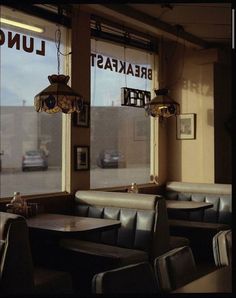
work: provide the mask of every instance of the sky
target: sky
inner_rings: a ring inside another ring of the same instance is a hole
[[[46,51],[45,56],[35,54],[35,49],[41,49],[41,39],[34,37],[34,53],[26,53],[22,48],[22,40],[21,38],[20,50],[16,50],[16,47],[8,48],[7,43],[7,30],[1,29],[5,34],[5,43],[0,48],[1,78],[1,96],[0,100],[2,106],[21,106],[24,100],[26,106],[32,106],[34,101],[34,96],[49,85],[48,75],[57,73],[57,59],[55,42],[46,41]],[[14,33],[17,32],[10,30]]]

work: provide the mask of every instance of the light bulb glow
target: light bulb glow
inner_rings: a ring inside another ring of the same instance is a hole
[[[43,33],[44,32],[44,28],[43,30],[42,28],[30,25],[15,21],[1,17],[0,18],[0,23],[2,23],[13,26],[20,28],[21,28],[35,32],[39,33]]]

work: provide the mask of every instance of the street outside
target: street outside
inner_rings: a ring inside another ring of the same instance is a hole
[[[133,165],[132,167],[130,166],[126,168],[120,168],[106,169],[96,168],[91,170],[90,175],[90,187],[93,188],[111,187],[116,186],[129,185],[133,182],[137,183],[138,184],[148,183],[149,182],[150,172],[149,165]]]
[[[50,168],[46,171],[30,171],[24,172],[20,171],[8,172],[4,171],[0,172],[0,198],[11,197],[15,191],[19,191],[22,195],[27,194],[37,194],[59,192],[61,191],[61,170],[54,168]],[[110,169],[94,168],[90,170],[90,181],[91,185],[90,188],[97,188],[117,186],[128,185],[135,181],[138,184],[149,182],[150,171],[148,167],[138,165],[133,167],[123,168],[112,168]]]
[[[28,194],[50,193],[51,192],[61,192],[61,171],[58,169],[49,169],[46,171],[30,171],[24,172],[20,171],[10,172],[0,172],[0,178],[1,188],[0,190],[1,198],[6,197],[11,197],[15,191],[19,191],[23,195],[27,193]]]

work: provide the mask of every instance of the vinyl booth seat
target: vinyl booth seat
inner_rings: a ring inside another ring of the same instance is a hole
[[[97,294],[111,295],[128,294],[139,295],[143,294],[142,298],[149,296],[154,297],[169,293],[176,289],[185,285],[198,277],[196,264],[190,247],[186,246],[182,246],[171,250],[156,258],[152,264],[149,262],[142,262],[113,269],[98,273],[93,276],[92,283],[92,293]]]
[[[169,210],[168,214],[169,218],[170,230],[171,235],[188,237],[190,240],[191,247],[194,251],[195,255],[205,258],[211,258],[213,261],[212,246],[212,239],[215,234],[222,230],[226,230],[231,228],[232,220],[232,185],[228,184],[195,183],[179,182],[167,182],[164,195],[167,200],[172,200],[191,201],[212,203],[214,206],[208,209],[188,212],[177,210]]]
[[[175,248],[162,255],[158,257],[154,260],[154,268],[159,289],[160,292],[167,293],[181,287],[197,278],[197,268],[193,254],[191,249],[188,245],[183,247]]]
[[[87,234],[83,239],[67,238],[61,240],[60,244],[65,251],[64,255],[68,257],[68,261],[75,272],[76,282],[83,286],[87,283],[87,289],[91,289],[91,285],[92,277],[97,273],[137,263],[144,262],[153,261],[155,257],[164,253],[170,249],[170,242],[168,220],[165,199],[157,195],[138,194],[96,191],[77,191],[75,195],[74,206],[74,215],[78,216],[120,220],[121,226],[117,229]],[[87,276],[85,279],[85,272],[87,272]]]
[[[28,227],[25,218],[21,216],[4,212],[0,212],[0,297],[22,297],[26,295],[30,297],[58,297],[73,294],[72,282],[70,274],[66,272],[39,267],[34,266],[32,258],[28,232]]]
[[[232,230],[225,230],[217,233],[213,238],[213,251],[215,263],[217,267],[230,266],[232,266]]]
[[[121,228],[87,235],[83,240],[73,239],[63,239],[60,244],[65,248],[85,254],[89,254],[110,260],[114,267],[122,266],[152,259],[168,250],[170,241],[169,236],[169,231],[167,214],[164,197],[154,195],[122,193],[95,191],[77,191],[75,195],[75,204],[74,211],[77,216],[120,220],[121,224]]]
[[[158,295],[158,285],[155,276],[153,268],[150,263],[146,262],[138,263],[121,267],[103,272],[95,274],[92,280],[92,293],[100,295],[122,295],[126,294],[139,295],[144,295],[141,297],[147,297],[147,295]]]

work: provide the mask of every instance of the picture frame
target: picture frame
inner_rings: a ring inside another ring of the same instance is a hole
[[[182,140],[195,139],[196,137],[196,114],[192,113],[193,114],[189,114],[185,113],[187,114],[181,114],[176,116],[176,136],[177,140]]]
[[[74,170],[77,171],[85,170],[89,170],[89,160],[90,162],[89,147],[87,146],[74,146]]]
[[[80,112],[79,113],[75,112],[74,115],[74,125],[80,127],[89,127],[90,115],[90,105],[84,102]]]

